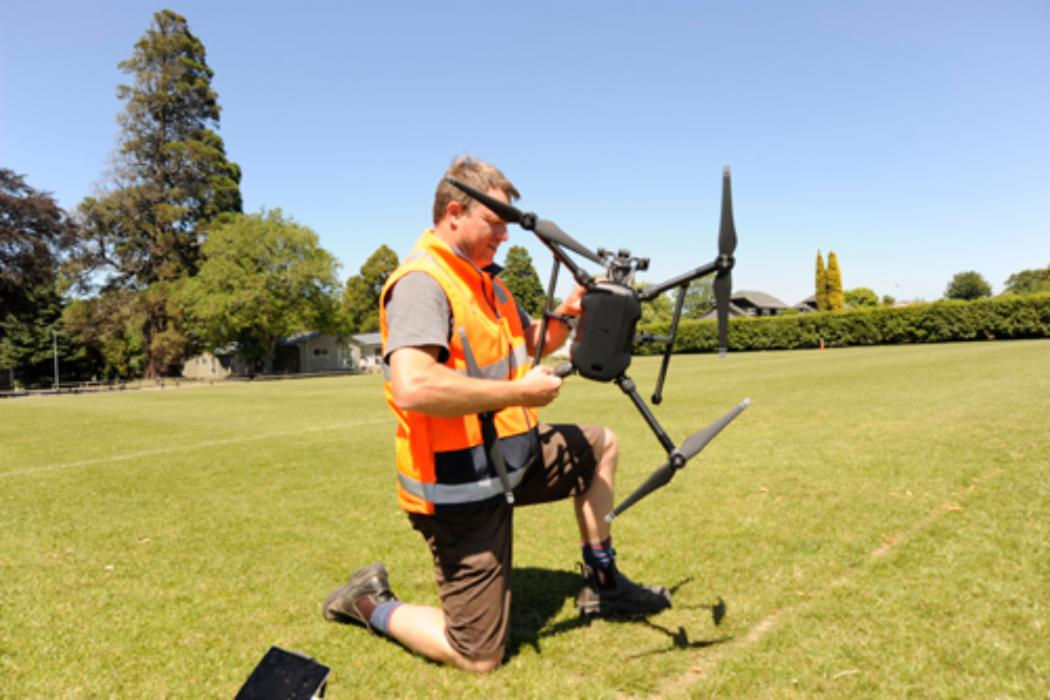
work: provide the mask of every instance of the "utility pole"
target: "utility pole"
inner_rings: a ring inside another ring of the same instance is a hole
[[[54,387],[57,391],[59,388],[59,365],[57,345],[57,330],[52,327],[53,343],[54,369]]]

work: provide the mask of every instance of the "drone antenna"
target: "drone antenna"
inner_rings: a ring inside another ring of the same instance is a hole
[[[719,340],[719,355],[724,358],[728,347],[728,319],[732,290],[731,271],[736,261],[733,256],[737,243],[732,206],[730,166],[725,166],[723,170],[723,184],[721,217],[719,233],[719,256],[716,262],[717,271],[713,285],[716,300]]]

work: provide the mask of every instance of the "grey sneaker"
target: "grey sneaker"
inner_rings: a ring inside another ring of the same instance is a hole
[[[371,629],[369,622],[372,612],[379,604],[398,599],[389,588],[387,572],[383,563],[373,563],[352,573],[348,582],[331,593],[324,602],[323,615],[326,620],[344,623],[356,623]]]
[[[653,585],[643,586],[633,582],[613,567],[611,571],[613,581],[599,582],[597,573],[587,565],[580,563],[581,570],[584,580],[583,586],[577,597],[576,603],[581,615],[586,617],[595,616],[613,617],[628,616],[643,616],[656,613],[672,606],[672,595],[665,587]]]

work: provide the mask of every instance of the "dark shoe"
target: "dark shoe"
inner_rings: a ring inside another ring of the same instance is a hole
[[[398,599],[389,588],[387,571],[382,563],[375,563],[353,572],[348,582],[331,593],[324,602],[323,615],[326,620],[344,623],[356,623],[371,629],[369,620],[374,609],[382,603]]]
[[[603,572],[602,576],[608,576],[609,580],[600,580],[599,573],[585,564],[580,564],[585,583],[577,597],[576,604],[582,616],[600,616],[609,617],[632,616],[643,616],[656,613],[670,607],[672,603],[670,592],[664,586],[642,586],[631,581],[614,567],[607,573]]]

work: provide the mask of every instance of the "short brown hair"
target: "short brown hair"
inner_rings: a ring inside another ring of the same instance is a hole
[[[482,192],[495,188],[504,192],[510,202],[518,199],[520,194],[511,182],[496,167],[469,156],[465,155],[456,157],[441,179],[435,193],[433,212],[433,220],[435,225],[441,221],[450,202],[455,201],[459,203],[467,210],[475,201],[462,191],[447,182],[445,178],[452,178]]]

